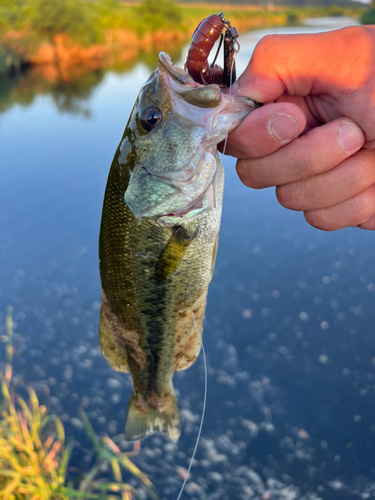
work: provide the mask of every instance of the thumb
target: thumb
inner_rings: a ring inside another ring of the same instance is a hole
[[[248,66],[238,81],[238,93],[249,97],[258,102],[268,102],[276,99],[285,93],[300,96],[315,95],[327,93],[337,97],[341,95],[340,89],[355,90],[365,83],[369,76],[368,71],[373,65],[375,37],[375,28],[369,27],[351,27],[325,33],[293,35],[268,35],[261,40],[256,47]]]

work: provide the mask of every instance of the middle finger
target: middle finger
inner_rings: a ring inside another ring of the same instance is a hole
[[[346,118],[340,118],[329,123],[315,128],[273,153],[262,158],[247,160],[237,160],[237,172],[242,182],[246,185],[256,189],[285,184],[308,178],[331,169],[359,150],[365,141],[364,133],[354,122]]]

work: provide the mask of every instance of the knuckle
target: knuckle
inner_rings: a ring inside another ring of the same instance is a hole
[[[356,212],[357,224],[363,223],[367,220],[374,214],[375,210],[375,186],[371,189],[366,189],[361,195],[360,202],[360,206],[358,207]]]
[[[262,58],[265,51],[266,53],[269,43],[269,39],[271,35],[267,35],[261,39],[257,44],[255,47],[252,57],[252,63],[257,63],[259,59],[260,61]]]
[[[254,50],[251,60],[251,64],[253,68],[264,67],[272,67],[272,61],[269,56],[270,52],[274,52],[278,45],[278,39],[282,38],[282,35],[274,35],[270,34],[263,37],[257,44]]]
[[[256,47],[256,51],[260,51],[264,50],[271,44],[272,44],[273,35],[268,34],[268,35],[265,36],[261,38],[261,40],[257,43]]]
[[[313,161],[311,153],[311,148],[309,147],[308,140],[305,136],[301,136],[299,140],[300,140],[300,145],[302,150],[302,154],[300,160],[297,165],[298,170],[298,174],[303,178],[307,178],[317,173],[317,169]]]
[[[281,38],[281,35],[278,35],[268,34],[261,39],[256,46],[254,53],[255,56],[257,52],[261,53],[258,55],[263,55],[264,52],[268,54],[269,49],[274,47],[277,46],[277,39]]]
[[[360,159],[363,166],[364,171],[366,172],[369,177],[375,178],[375,150],[363,149],[357,153],[359,158]]]

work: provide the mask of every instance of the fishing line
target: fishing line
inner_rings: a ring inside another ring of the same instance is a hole
[[[202,337],[199,331],[195,318],[193,310],[191,291],[191,282],[194,258],[197,245],[203,222],[203,219],[199,226],[197,235],[194,247],[190,266],[189,285],[189,297],[191,310],[194,326],[200,341],[204,365],[204,391],[203,406],[199,428],[195,445],[190,461],[185,478],[181,487],[180,491],[176,500],[180,500],[181,497],[188,479],[190,475],[190,471],[196,454],[200,439],[203,426],[206,408],[208,381],[208,375],[207,362],[205,350]],[[230,82],[232,79],[233,71],[237,52],[234,52],[233,59],[231,66],[230,77]],[[222,155],[224,157],[229,132],[227,130]],[[229,87],[229,94],[232,95],[232,87]]]
[[[200,439],[203,425],[206,407],[207,395],[208,376],[207,371],[207,363],[203,340],[198,328],[193,311],[191,291],[191,282],[193,266],[194,258],[203,221],[203,218],[199,226],[197,235],[194,247],[190,266],[189,285],[189,297],[191,309],[192,316],[195,329],[199,338],[201,345],[202,352],[204,365],[204,390],[203,407],[202,411],[200,424],[196,441],[195,445],[187,471],[185,478],[182,485],[178,496],[176,500],[180,500],[181,496],[183,492],[187,481],[189,477],[191,468],[194,460]]]
[[[227,131],[225,136],[223,150],[221,154],[221,160],[223,160],[225,154],[227,143],[229,133],[227,129]],[[233,57],[230,74],[230,81],[232,81],[232,77],[236,58],[238,50],[234,52]],[[232,84],[229,88],[229,95],[234,97],[233,93],[232,92],[233,87]]]

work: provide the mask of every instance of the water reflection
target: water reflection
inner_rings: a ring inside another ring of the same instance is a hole
[[[273,190],[250,191],[238,182],[231,159],[225,159],[226,181],[220,242],[215,275],[210,288],[205,327],[205,342],[209,365],[208,405],[202,439],[185,496],[196,499],[349,500],[374,497],[375,389],[374,299],[375,295],[374,233],[349,229],[327,235],[306,225],[301,214],[283,210],[276,202]],[[78,425],[78,407],[84,407],[97,433],[107,433],[123,450],[132,449],[121,438],[126,407],[131,391],[130,378],[112,371],[101,356],[97,338],[100,302],[97,244],[103,196],[109,166],[141,84],[145,82],[156,62],[139,60],[125,70],[95,71],[80,75],[78,83],[32,79],[29,90],[26,80],[2,81],[1,147],[0,276],[0,312],[13,303],[16,332],[23,336],[20,351],[14,362],[14,370],[21,379],[33,384],[42,403],[58,414],[77,442],[72,463],[80,471],[89,470],[91,444]],[[163,499],[174,500],[182,481],[178,471],[186,468],[194,446],[202,403],[203,371],[199,360],[190,370],[175,375],[183,419],[182,437],[177,446],[158,436],[145,442],[135,463],[150,476]],[[61,113],[52,97],[64,92],[91,113],[90,121],[81,114]],[[248,61],[251,46],[266,32],[262,30],[242,37],[242,50],[238,56],[239,73]]]
[[[87,104],[93,89],[103,80],[104,74],[104,70],[99,70],[93,71],[86,68],[70,68],[70,70],[63,73],[56,66],[48,65],[33,67],[25,70],[21,73],[11,77],[4,78],[0,80],[0,112],[4,112],[15,104],[19,104],[23,107],[27,107],[34,103],[35,99],[40,95],[50,95],[54,104],[60,112],[67,112],[76,115],[80,114],[86,117],[90,116]]]
[[[0,114],[16,104],[26,107],[31,106],[38,95],[49,95],[59,112],[80,115],[85,118],[91,118],[89,101],[95,88],[102,82],[105,75],[108,71],[121,75],[128,73],[137,65],[142,64],[148,68],[150,73],[156,68],[158,61],[158,52],[151,51],[139,53],[135,51],[129,59],[104,68],[96,66],[95,62],[79,65],[38,65],[26,68],[17,75],[0,78]],[[184,46],[176,46],[169,52],[173,60],[180,60]]]

